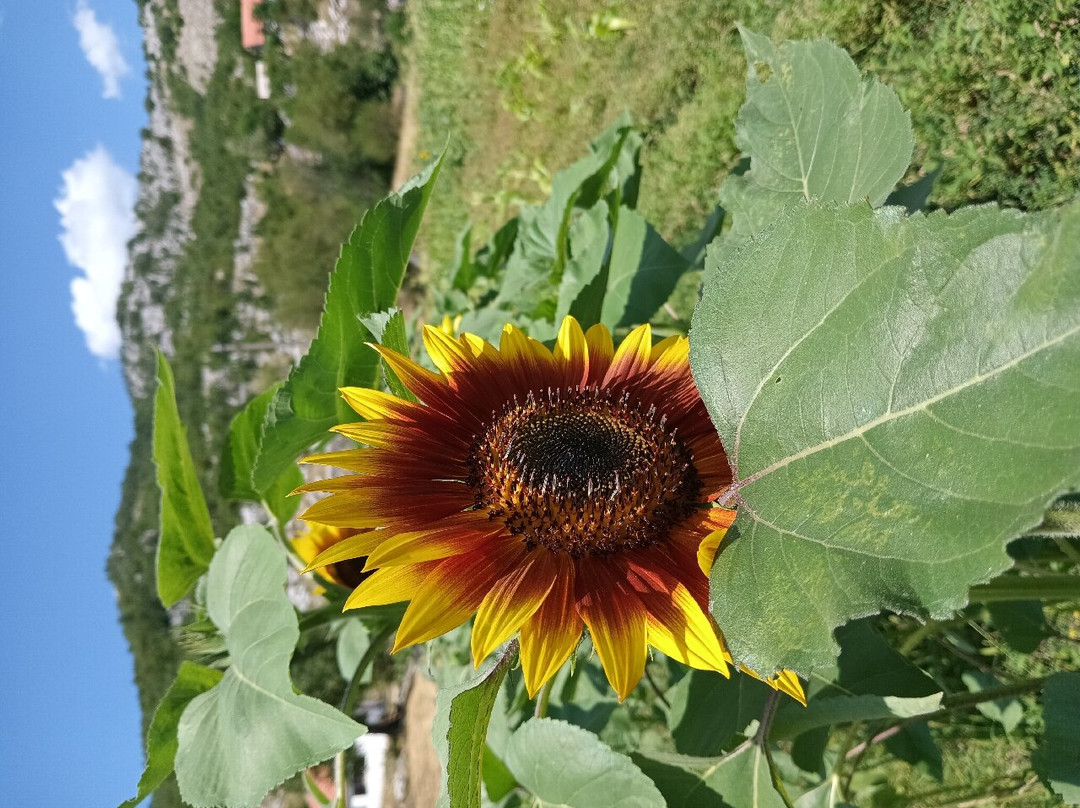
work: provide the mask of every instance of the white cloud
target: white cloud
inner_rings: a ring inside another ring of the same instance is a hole
[[[89,63],[100,73],[104,83],[103,98],[120,98],[120,80],[130,73],[130,68],[124,59],[115,33],[111,25],[98,22],[94,12],[85,0],[78,0],[73,21],[75,28],[79,31],[80,46]]]
[[[100,145],[62,173],[63,187],[54,204],[60,215],[62,231],[59,238],[69,263],[83,271],[85,276],[76,278],[71,282],[72,308],[77,326],[84,332],[89,350],[98,357],[111,358],[118,354],[121,338],[116,318],[116,305],[128,256],[127,243],[136,234],[137,224],[134,212],[138,186],[134,177],[114,162],[107,150]]]

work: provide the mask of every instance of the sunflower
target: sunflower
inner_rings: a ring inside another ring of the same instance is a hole
[[[622,700],[642,677],[650,645],[684,664],[727,674],[731,658],[708,612],[708,574],[721,539],[736,513],[712,505],[732,481],[728,460],[690,374],[687,338],[673,335],[653,345],[648,324],[632,331],[616,350],[607,328],[597,325],[586,332],[569,316],[562,324],[552,350],[508,324],[497,348],[471,333],[457,338],[437,328],[424,328],[424,344],[438,374],[391,350],[374,346],[417,402],[365,388],[342,388],[342,396],[365,421],[334,427],[338,432],[368,447],[309,456],[305,462],[333,465],[353,474],[310,483],[297,490],[330,493],[303,513],[305,521],[362,531],[335,543],[316,557],[308,569],[365,556],[372,575],[353,590],[346,609],[410,601],[396,636],[395,651],[443,635],[475,615],[470,648],[476,665],[518,631],[524,680],[533,697],[573,653],[586,626],[607,678]],[[765,681],[803,701],[799,680],[786,670]]]
[[[305,564],[311,564],[322,552],[346,539],[368,531],[359,529],[337,527],[310,522],[308,530],[292,539],[293,550]],[[346,559],[320,567],[320,572],[325,578],[335,583],[348,588],[354,588],[372,574],[365,570],[365,561],[362,557]]]

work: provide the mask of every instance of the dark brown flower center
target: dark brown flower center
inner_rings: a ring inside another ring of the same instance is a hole
[[[687,447],[654,406],[644,410],[626,395],[615,400],[607,390],[576,390],[530,393],[523,403],[516,399],[494,418],[488,430],[475,441],[471,452],[469,485],[474,489],[477,506],[504,520],[512,535],[520,535],[529,547],[540,545],[575,558],[649,546],[664,540],[671,529],[697,509],[702,487]]]

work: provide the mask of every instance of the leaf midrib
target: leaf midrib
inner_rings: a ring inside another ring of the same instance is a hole
[[[890,410],[878,417],[842,435],[824,441],[781,459],[741,480],[735,481],[733,488],[740,489],[757,481],[766,476],[791,464],[860,436],[876,427],[921,411],[949,397],[990,379],[1019,364],[1038,353],[1048,349],[1080,333],[1080,323],[1052,339],[1045,341],[992,370],[974,376],[955,386],[901,410],[895,411]],[[746,418],[745,413],[739,430]]]

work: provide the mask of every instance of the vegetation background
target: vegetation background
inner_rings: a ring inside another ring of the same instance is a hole
[[[255,98],[254,55],[239,48],[238,0],[216,0],[218,59],[206,88],[197,91],[177,64],[176,47],[184,23],[177,0],[140,0],[144,14],[155,15],[163,51],[151,64],[152,79],[169,87],[171,113],[191,122],[190,147],[202,177],[189,240],[173,276],[164,315],[171,324],[180,413],[187,424],[204,424],[188,435],[219,534],[236,518],[235,507],[216,497],[219,446],[240,404],[229,384],[206,384],[207,368],[243,382],[245,392],[259,392],[282,373],[220,346],[260,340],[235,314],[248,300],[224,268],[234,266],[243,202],[252,181],[262,207],[253,269],[262,288],[258,302],[275,322],[304,334],[314,329],[337,250],[365,209],[402,177],[450,144],[442,179],[426,218],[408,292],[412,309],[423,313],[429,290],[451,263],[462,227],[473,222],[473,245],[480,244],[523,203],[545,198],[553,173],[579,157],[589,140],[626,109],[646,132],[640,211],[677,247],[690,241],[717,205],[716,188],[738,161],[733,122],[744,95],[745,60],[735,29],[736,20],[775,38],[828,37],[849,51],[859,66],[894,88],[911,113],[918,144],[910,180],[933,173],[932,204],[948,209],[984,200],[1034,210],[1065,202],[1080,189],[1080,13],[1071,0],[927,0],[918,3],[859,0],[735,0],[725,2],[557,0],[511,3],[414,0],[395,11],[374,0],[347,0],[351,41],[327,51],[288,36],[326,13],[326,0],[268,0],[261,9],[270,37],[262,52],[274,89],[268,102]],[[137,428],[111,562],[147,721],[183,655],[152,585],[158,495],[150,464],[150,402],[134,392]],[[987,720],[972,731],[990,744],[959,744],[947,767],[952,785],[1019,759],[1031,735],[1001,733]],[[298,684],[309,693],[340,686],[325,647],[306,649],[325,663],[304,665]],[[162,234],[176,214],[177,198],[139,210],[145,240]],[[688,275],[675,314],[686,319],[696,297],[696,277]],[[153,260],[144,256],[131,267],[135,278],[156,272]],[[124,333],[130,343],[146,339],[138,323],[128,321]],[[1053,649],[1025,664],[1058,665]],[[896,784],[897,793],[930,787],[911,779]],[[158,807],[179,803],[168,790],[154,799]],[[1035,789],[1014,804],[1043,804]],[[1066,634],[1078,618],[1064,613]]]

